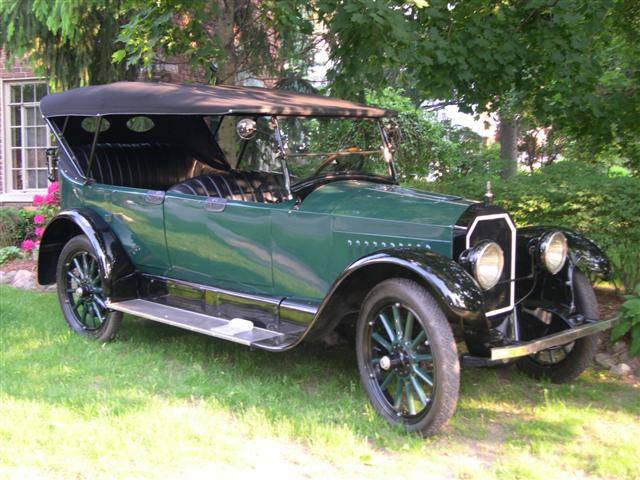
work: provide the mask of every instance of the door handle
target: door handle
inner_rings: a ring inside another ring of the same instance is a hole
[[[204,208],[206,211],[219,213],[225,210],[227,202],[227,200],[223,198],[217,197],[208,197],[204,203]]]
[[[164,199],[165,193],[162,191],[148,191],[145,195],[145,202],[150,204],[159,205],[157,204],[162,204]]]

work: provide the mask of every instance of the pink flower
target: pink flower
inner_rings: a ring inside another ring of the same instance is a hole
[[[59,191],[59,183],[57,182],[52,182],[48,187],[48,193],[50,194],[54,194]]]
[[[45,219],[43,215],[35,215],[33,219],[35,225],[41,225],[44,223]]]
[[[23,241],[21,245],[21,249],[24,251],[30,251],[34,250],[37,246],[36,242],[32,240],[28,239]]]
[[[35,235],[39,238],[41,238],[44,232],[44,227],[36,227],[35,230]]]
[[[47,193],[45,197],[44,198],[44,204],[52,204],[56,202],[56,197],[54,193]]]
[[[41,195],[36,194],[33,198],[33,204],[37,206],[41,205],[44,203],[45,199],[46,198]]]

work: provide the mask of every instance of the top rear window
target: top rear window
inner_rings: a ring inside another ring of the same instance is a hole
[[[127,127],[131,130],[135,132],[142,133],[146,132],[152,129],[155,125],[151,118],[144,116],[137,116],[129,119],[126,123]]]
[[[98,127],[99,117],[85,117],[81,122],[81,126],[83,130],[90,133],[94,133]],[[107,119],[103,117],[100,126],[100,132],[104,132],[110,128],[110,123]]]

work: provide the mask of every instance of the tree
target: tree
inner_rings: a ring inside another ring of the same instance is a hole
[[[309,65],[308,61],[313,51],[312,23],[299,21],[295,4],[284,1],[226,0],[189,0],[183,1],[161,0],[151,3],[144,0],[128,0],[126,5],[131,16],[129,22],[123,25],[119,38],[124,47],[113,54],[114,61],[141,66],[151,72],[155,62],[173,57],[185,57],[195,75],[201,78],[208,76],[210,64],[215,63],[218,69],[216,79],[219,83],[232,84],[252,78],[280,78],[292,69],[303,69]]]
[[[462,110],[499,112],[502,119],[504,156],[510,160],[504,167],[505,176],[513,171],[516,149],[517,117],[522,111],[541,119],[552,119],[564,106],[556,103],[557,96],[565,98],[572,92],[582,98],[591,94],[601,69],[593,50],[594,41],[602,32],[609,10],[609,1],[569,0],[492,1],[486,0],[451,1],[447,0],[425,0],[379,2],[372,0],[324,0],[316,2],[319,18],[326,23],[334,66],[330,75],[335,91],[358,97],[365,88],[377,89],[385,83],[388,71],[402,72],[401,81],[412,85],[426,98],[439,98],[457,102]]]
[[[111,56],[119,47],[115,41],[122,22],[126,22],[121,0],[88,0],[81,2],[62,0],[2,0],[0,4],[0,15],[1,27],[0,45],[10,62],[13,56],[28,58],[35,72],[48,78],[53,88],[62,89],[83,85],[108,82],[121,79],[133,78],[136,74],[133,63],[127,66],[112,63]]]

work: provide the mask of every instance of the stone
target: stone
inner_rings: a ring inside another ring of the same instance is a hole
[[[595,357],[595,362],[599,365],[606,368],[611,368],[616,364],[615,360],[613,356],[606,353],[598,353]]]
[[[614,365],[609,371],[609,373],[615,376],[624,377],[628,376],[632,374],[632,370],[630,366],[624,363],[619,363],[621,364]]]
[[[32,289],[36,288],[37,284],[34,273],[30,271],[26,270],[20,270],[16,272],[16,273],[11,285],[16,288],[27,289]]]
[[[16,273],[15,271],[7,271],[9,272],[0,271],[0,284],[11,284],[13,281],[15,277]]]
[[[611,350],[614,354],[619,355],[627,352],[627,346],[625,342],[621,340],[620,340],[616,342],[615,342],[611,348]]]

